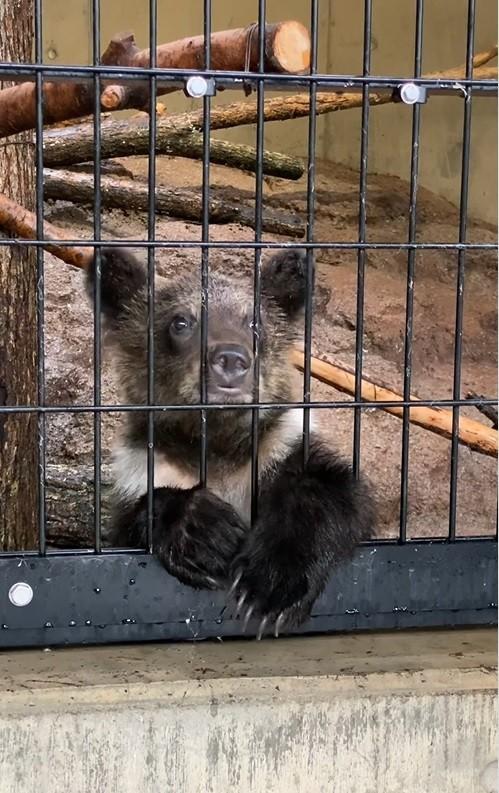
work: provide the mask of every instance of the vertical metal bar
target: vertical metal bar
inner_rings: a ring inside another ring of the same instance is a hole
[[[200,361],[200,389],[201,403],[207,405],[207,361],[209,305],[209,249],[210,191],[210,134],[211,112],[211,99],[208,95],[203,98],[203,147],[202,170],[202,234],[201,267],[201,338]],[[207,412],[204,407],[200,413],[200,483],[205,488],[207,480]],[[212,15],[211,0],[204,0],[204,57],[205,69],[209,69],[211,62],[211,23]]]
[[[155,378],[154,317],[155,283],[155,246],[149,246],[147,257],[147,292],[148,312],[147,335],[147,401],[148,405],[147,420],[147,477],[148,481],[147,500],[147,551],[152,554],[153,546],[154,498],[154,424],[155,414],[151,408],[155,403],[154,382]],[[154,242],[156,227],[155,219],[156,201],[156,115],[157,81],[155,76],[150,76],[149,132],[148,173],[148,242]],[[157,58],[157,0],[149,0],[149,33],[150,67],[155,69]]]
[[[94,169],[94,212],[93,223],[95,240],[100,242],[101,236],[101,126],[100,105],[101,83],[100,75],[94,74]],[[95,246],[94,309],[94,348],[93,352],[94,360],[94,404],[98,407],[101,403],[101,253],[100,246]],[[96,554],[101,551],[101,413],[94,412],[93,420],[94,442],[94,546]],[[100,63],[100,0],[93,0],[92,4],[93,48],[93,65],[97,67]]]
[[[463,133],[460,202],[459,243],[465,243],[467,230],[467,209],[468,205],[470,153],[472,106],[472,88],[468,86],[465,91],[463,123]],[[457,260],[455,335],[453,390],[453,399],[458,401],[461,397],[461,374],[465,273],[465,250],[459,249]],[[449,525],[449,540],[454,540],[456,535],[457,487],[459,445],[458,441],[459,425],[459,405],[454,405],[453,410],[453,416],[451,450],[450,484]],[[473,71],[473,64],[476,0],[469,0],[468,5],[467,30],[466,79],[471,79]]]
[[[307,177],[306,241],[311,244],[314,240],[315,198],[317,103],[317,84],[312,80],[309,89],[309,113],[308,136]],[[315,276],[315,255],[313,249],[307,247],[306,298],[305,304],[304,367],[303,398],[304,406],[311,401],[311,350],[313,326],[313,300]],[[318,0],[311,0],[311,51],[310,74],[314,76],[317,72],[319,16],[319,7]],[[303,407],[303,466],[308,462],[310,444],[310,408]]]
[[[263,80],[259,78],[257,86],[257,112],[256,151],[257,155],[255,179],[255,242],[260,244],[262,236],[263,175],[264,119],[265,86]],[[257,247],[254,253],[253,314],[253,348],[254,366],[253,403],[259,403],[260,355],[259,345],[260,335],[261,313],[261,248]],[[253,524],[257,519],[258,513],[259,431],[259,409],[255,406],[252,410],[251,478],[251,520]],[[266,15],[266,0],[258,0],[258,73],[262,74],[265,70],[265,37]]]
[[[359,243],[366,243],[366,202],[370,112],[369,97],[369,84],[364,84],[362,88],[361,150],[360,155],[359,204],[359,220],[358,237]],[[359,249],[357,259],[357,288],[356,321],[355,378],[355,402],[361,402],[363,358],[365,278],[366,249]],[[371,66],[372,10],[372,0],[365,0],[364,5],[363,65],[363,77],[369,77]],[[355,475],[359,476],[360,462],[361,424],[362,410],[358,406],[354,411],[353,465]]]
[[[416,250],[412,247],[408,253],[406,299],[404,354],[403,399],[409,401],[411,390],[413,334],[414,296],[414,278],[415,272]],[[416,240],[417,201],[419,169],[419,156],[421,104],[414,104],[413,111],[411,151],[410,198],[408,233],[408,241],[413,244]],[[401,470],[401,485],[399,527],[399,539],[401,543],[406,541],[407,531],[409,455],[410,426],[409,419],[409,409],[406,405],[403,409]],[[417,0],[416,7],[414,76],[418,79],[421,75],[423,35],[424,0]]]
[[[43,240],[44,234],[43,142],[43,75],[41,71],[36,73],[36,128],[35,132],[36,150],[36,240]],[[37,280],[37,394],[39,406],[45,406],[45,337],[44,333],[45,299],[44,255],[42,247],[38,246],[36,254]],[[46,419],[44,413],[38,413],[37,422],[38,446],[38,495],[39,553],[44,556],[46,552]],[[43,0],[35,0],[35,61],[38,65],[43,63],[43,33],[42,24]]]

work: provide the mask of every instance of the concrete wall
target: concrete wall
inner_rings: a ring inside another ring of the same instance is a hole
[[[497,638],[494,631],[425,632],[237,642],[144,646],[2,653],[0,657],[0,790],[4,793],[116,793],[229,793],[496,793],[497,728],[495,671]]]
[[[421,148],[421,183],[456,204],[459,200],[463,103],[459,98],[431,98],[423,113]],[[363,0],[336,2],[323,0],[320,4],[319,70],[327,72],[359,74],[362,66]],[[493,222],[497,221],[497,106],[494,100],[479,98],[474,101],[469,214]],[[397,0],[375,0],[373,23],[373,71],[384,75],[411,76],[414,42],[414,4]],[[91,58],[91,0],[44,0],[44,31],[46,60],[57,63],[89,63]],[[425,7],[423,71],[439,70],[462,63],[465,58],[467,0],[431,0]],[[394,105],[375,109],[371,112],[369,171],[408,178],[412,113],[409,107]],[[339,114],[332,114],[318,119],[317,151],[320,157],[358,168],[360,137],[360,110],[352,110]],[[102,5],[101,39],[104,47],[112,34],[125,29],[134,31],[139,45],[147,46],[149,0],[105,0]],[[159,3],[159,41],[165,41],[202,31],[202,3],[198,0],[164,1]],[[307,120],[266,125],[266,146],[301,155],[306,155]],[[257,0],[217,0],[213,4],[213,29],[242,26],[256,19]],[[497,27],[497,4],[495,0],[481,0],[477,5],[476,51],[487,49],[495,43]],[[273,0],[267,4],[269,19],[295,18],[309,24],[309,3],[304,0]],[[227,138],[249,143],[255,141],[255,128],[249,127],[224,133]],[[166,97],[167,106],[172,112],[188,108],[189,102],[181,94]],[[224,92],[215,101],[228,102],[240,97],[234,92]]]
[[[420,159],[421,184],[458,205],[460,193],[463,103],[459,97],[431,97],[422,112]],[[471,215],[495,223],[497,219],[497,106],[495,98],[479,98],[474,99],[472,130],[469,209]],[[411,76],[413,72],[415,27],[414,10],[416,4],[389,0],[378,0],[374,3],[373,31],[372,72],[384,75]],[[432,0],[425,4],[422,72],[437,71],[464,63],[466,55],[467,0]],[[412,112],[410,108],[392,105],[372,110],[370,117],[369,171],[391,174],[409,179]],[[362,64],[362,26],[363,0],[349,0],[349,3],[336,3],[331,18],[329,60],[329,71],[341,73],[358,73]],[[353,110],[340,114],[328,115],[324,138],[332,147],[330,158],[358,168],[360,140],[360,111]],[[493,0],[480,0],[477,5],[475,52],[491,49],[497,37],[497,3]]]

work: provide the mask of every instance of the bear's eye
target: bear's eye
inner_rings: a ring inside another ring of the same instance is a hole
[[[178,335],[184,334],[190,331],[193,326],[193,322],[192,318],[186,317],[182,315],[178,315],[173,318],[170,324],[170,330],[173,334]]]

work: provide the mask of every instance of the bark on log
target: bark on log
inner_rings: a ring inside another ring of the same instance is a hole
[[[299,23],[291,20],[266,26],[266,70],[273,72],[296,72],[306,70],[309,64],[310,42],[308,31]],[[94,112],[94,84],[92,80],[77,82],[43,82],[43,112],[45,124],[52,124],[71,118],[79,118]],[[26,81],[0,92],[0,138],[34,128],[36,123],[36,86],[29,76]],[[218,32],[211,35],[211,67],[216,70],[244,71],[248,44],[250,53],[250,71],[256,69],[258,44],[250,28]],[[201,69],[204,65],[204,37],[198,36],[159,46],[156,55],[157,66],[164,68]],[[143,109],[147,104],[149,85],[140,81],[130,81],[127,86],[115,85],[109,80],[102,80],[101,106],[104,110],[132,108]],[[120,66],[138,68],[150,67],[150,50],[138,50],[132,33],[114,36],[101,58],[102,65]],[[158,95],[178,90],[178,86],[166,83],[157,87]],[[12,54],[13,61],[18,54]]]
[[[0,230],[16,238],[32,240],[37,239],[36,228],[36,215],[5,195],[0,194]],[[61,246],[46,244],[43,248],[63,261],[78,268],[85,269],[93,259],[93,248],[66,246]],[[48,222],[44,222],[44,238],[64,240],[65,236],[62,231]],[[26,256],[26,251],[31,249],[16,248],[12,246],[11,250],[18,255]],[[33,198],[34,186],[31,195],[26,197],[27,203]],[[36,271],[33,265],[30,269],[33,275]],[[6,250],[5,246],[0,246],[0,257],[2,250]],[[34,296],[31,302],[35,305]],[[2,338],[0,334],[0,342]]]
[[[44,162],[47,167],[63,167],[93,160],[94,152],[94,135],[93,124],[84,124],[62,129],[49,130],[44,136]],[[107,122],[101,125],[101,157],[105,159],[130,156],[145,155],[149,153],[149,124],[147,118],[132,122],[120,122],[118,133],[114,122]],[[192,159],[201,159],[203,155],[203,135],[198,132],[186,130],[172,133],[168,128],[159,127],[156,142],[156,153],[184,157]],[[255,147],[214,139],[210,140],[210,162],[255,173],[257,157]],[[279,153],[263,151],[263,171],[265,175],[295,180],[300,178],[304,171],[303,165],[295,158]]]
[[[479,403],[474,405],[478,411],[488,418],[492,425],[493,429],[498,429],[498,407]],[[478,394],[473,391],[471,391],[466,394],[466,399],[481,400],[485,400],[486,397]]]
[[[94,467],[62,465],[47,465],[46,478],[47,542],[54,547],[77,548],[90,548],[94,546]],[[102,539],[105,546],[107,535],[105,529],[110,526],[111,514],[111,478],[109,466],[103,465],[101,471],[101,486],[102,490],[101,515],[103,534]]]
[[[65,200],[80,204],[93,205],[95,196],[93,175],[48,169],[44,171],[44,189],[46,198]],[[101,180],[102,205],[106,207],[139,211],[148,211],[148,186],[146,182],[103,176]],[[156,213],[197,221],[202,219],[202,199],[198,192],[156,185]],[[210,200],[210,223],[238,223],[251,228],[255,228],[255,214],[252,207],[231,203],[225,198],[212,198]],[[266,232],[301,238],[304,234],[304,225],[289,215],[269,209],[263,214],[262,228]]]
[[[0,246],[0,405],[37,404],[37,385],[36,258],[33,250]],[[37,425],[35,416],[4,415],[0,414],[0,550],[24,550],[37,547]],[[10,196],[15,206],[22,204],[33,208],[35,188],[33,135],[29,133],[17,137],[0,148],[0,191]],[[30,61],[33,38],[33,0],[20,0],[16,2],[0,2],[0,60],[9,61],[13,60]]]
[[[94,110],[94,81],[78,82],[71,81],[65,82],[52,82],[44,81],[42,90],[43,112],[44,124],[51,124],[92,114]],[[8,136],[24,130],[34,129],[36,125],[36,84],[28,78],[26,82],[13,86],[0,92],[0,138]],[[108,66],[117,65],[115,60],[117,56],[116,49],[112,41],[102,56],[101,63]],[[16,57],[15,53],[12,58]]]
[[[307,29],[298,21],[285,21],[265,26],[265,54],[264,69],[268,72],[301,74],[308,70],[310,63],[310,38]],[[211,37],[211,50],[210,69],[220,71],[258,71],[259,52],[258,47],[258,35],[255,25],[249,27],[214,33]],[[204,51],[204,36],[196,36],[158,46],[156,56],[156,67],[166,69],[199,70],[205,68]],[[145,108],[149,100],[149,83],[127,83],[129,84],[109,86],[104,89],[101,98],[102,106],[107,110],[118,110],[132,107]],[[137,68],[149,68],[151,61],[149,49],[140,51],[131,49],[124,52],[122,65],[128,65]],[[173,92],[179,88],[160,84],[157,89],[157,95]]]
[[[473,450],[492,457],[498,457],[498,432],[481,423],[460,415],[458,438],[460,442]],[[312,376],[324,383],[340,391],[351,395],[355,395],[355,373],[346,367],[312,356],[311,367]],[[410,422],[449,439],[452,437],[453,412],[439,407],[412,406],[408,412]],[[363,377],[361,388],[361,400],[366,401],[380,402],[387,401],[403,401],[402,395]],[[292,360],[297,369],[303,372],[304,366],[304,356],[301,350],[293,350]],[[400,418],[404,415],[403,407],[380,407],[385,411]],[[411,400],[418,401],[416,397],[411,396]]]

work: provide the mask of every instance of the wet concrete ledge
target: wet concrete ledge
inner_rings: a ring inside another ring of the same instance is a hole
[[[0,654],[0,793],[91,793],[160,793],[224,793],[228,791],[267,793],[471,793],[493,792],[484,769],[497,758],[497,636],[494,630],[478,629],[454,631],[424,631],[218,643],[143,645],[6,652]]]

